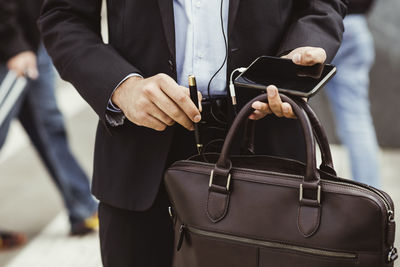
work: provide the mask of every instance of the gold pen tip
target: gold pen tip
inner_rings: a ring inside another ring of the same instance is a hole
[[[194,75],[189,75],[189,86],[196,86],[196,79]]]
[[[202,144],[197,144],[197,149],[199,156],[202,152],[203,146]]]

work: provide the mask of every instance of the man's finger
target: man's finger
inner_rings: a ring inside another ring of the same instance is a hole
[[[198,101],[199,111],[202,112],[202,101],[203,97],[200,91],[196,92],[198,93]],[[183,87],[186,94],[190,97],[190,92],[189,88]]]
[[[309,48],[311,49],[306,49],[303,54],[304,60],[305,62],[303,63],[308,64],[306,63],[313,65],[319,63],[324,63],[326,59],[326,54],[324,50],[320,48]]]
[[[30,67],[26,69],[26,74],[30,79],[35,80],[37,79],[39,75],[38,71],[36,67]]]
[[[199,111],[202,112],[202,101],[203,97],[201,93],[201,92],[198,91],[198,95],[199,105]]]
[[[271,112],[268,104],[260,101],[257,101],[252,104],[252,108],[255,108],[253,109],[258,110],[265,114],[270,114]]]
[[[311,66],[320,63],[324,63],[326,60],[326,53],[324,49],[320,48],[308,48],[301,50],[294,54],[292,58],[292,61],[296,64],[306,66]]]
[[[190,91],[188,95],[184,94],[182,95],[185,95],[181,98],[180,96],[184,91],[189,90],[187,87],[181,86],[177,86],[180,88],[180,92],[176,100],[178,105],[186,114],[193,122],[199,122],[201,119],[200,109],[196,106],[193,102],[190,97]]]
[[[184,127],[190,130],[193,128],[193,123],[184,112],[180,109],[178,105],[163,92],[165,91],[159,90],[152,90],[147,94],[149,94],[148,96],[153,103],[162,111],[173,120],[175,121]]]
[[[17,64],[13,63],[15,64],[8,64],[7,66],[9,70],[14,72],[18,77],[23,77],[24,75],[24,66],[21,64]]]
[[[29,62],[29,63],[26,69],[26,73],[28,77],[34,80],[38,78],[39,74],[38,71],[37,64],[34,60],[33,62]]]
[[[156,118],[151,115],[152,114],[147,114],[142,123],[142,126],[147,127],[153,129],[157,131],[164,131],[166,128],[168,126]]]
[[[282,104],[282,109],[284,117],[289,118],[296,118],[295,114],[294,113],[290,104],[285,102],[285,103]]]
[[[168,96],[175,102],[193,122],[199,122],[201,119],[200,111],[196,108],[195,104],[191,101],[190,97],[185,93],[185,87],[177,85],[173,79],[166,75],[159,75],[158,78],[159,79],[158,83],[160,87],[165,93]]]
[[[263,118],[267,115],[266,114],[258,110],[255,110],[249,117],[249,119],[254,120],[258,120]]]
[[[159,108],[153,103],[149,103],[148,112],[150,114],[157,119],[166,125],[171,126],[173,125],[175,121],[169,116]]]
[[[282,102],[277,89],[275,86],[269,86],[267,87],[267,91],[268,97],[269,107],[274,114],[279,117],[282,117],[283,115],[282,106]]]

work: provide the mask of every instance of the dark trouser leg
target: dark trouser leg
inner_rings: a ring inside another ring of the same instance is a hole
[[[171,267],[172,261],[173,238],[172,223],[168,213],[169,200],[162,184],[158,195],[151,209],[143,212],[136,212],[115,208],[104,203],[100,203],[99,208],[100,230],[101,253],[104,267]]]
[[[172,267],[173,239],[173,229],[172,222],[168,213],[168,208],[170,204],[163,182],[161,184],[160,189],[155,201],[150,209],[142,212],[138,212],[115,208],[104,203],[100,203],[99,208],[100,232],[100,238],[102,259],[104,267]],[[196,153],[196,149],[193,133],[188,131],[179,125],[175,125],[175,131],[167,161],[166,168],[177,160],[184,159]]]

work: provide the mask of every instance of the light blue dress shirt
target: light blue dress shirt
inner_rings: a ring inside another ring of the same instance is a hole
[[[188,87],[188,76],[194,74],[196,78],[198,90],[203,94],[203,97],[208,97],[207,89],[209,81],[221,66],[226,55],[226,50],[225,43],[222,32],[221,17],[221,0],[173,0],[175,26],[176,56],[177,81],[179,85]],[[226,82],[227,68],[225,62],[224,66],[214,78],[210,86],[210,92],[212,96],[217,96],[226,95]],[[222,8],[222,14],[225,36],[227,36],[228,19],[229,9],[229,0],[224,0]],[[106,116],[108,121],[113,126],[117,126],[123,124],[124,116]],[[110,99],[107,109],[118,114],[122,114],[121,110],[114,106]],[[116,88],[127,79],[138,74],[132,73],[123,79]]]
[[[211,78],[221,66],[224,60],[226,53],[225,43],[223,38],[220,14],[221,4],[221,0],[173,0],[175,27],[177,83],[183,86],[188,86],[188,76],[192,74],[196,76],[198,90],[205,96],[207,96],[207,87]],[[226,95],[226,79],[227,71],[225,62],[224,66],[212,81],[210,88],[211,95]],[[225,35],[227,36],[229,5],[229,0],[224,0],[222,9],[222,13]]]

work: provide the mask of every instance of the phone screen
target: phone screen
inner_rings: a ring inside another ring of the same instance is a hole
[[[269,85],[276,85],[281,91],[303,96],[309,96],[313,94],[329,80],[334,74],[336,70],[335,66],[326,64],[317,64],[313,66],[300,66],[293,63],[290,59],[286,59],[264,56],[262,56],[252,63],[245,72],[244,72],[235,80],[235,84],[256,89],[265,90],[265,87]]]

